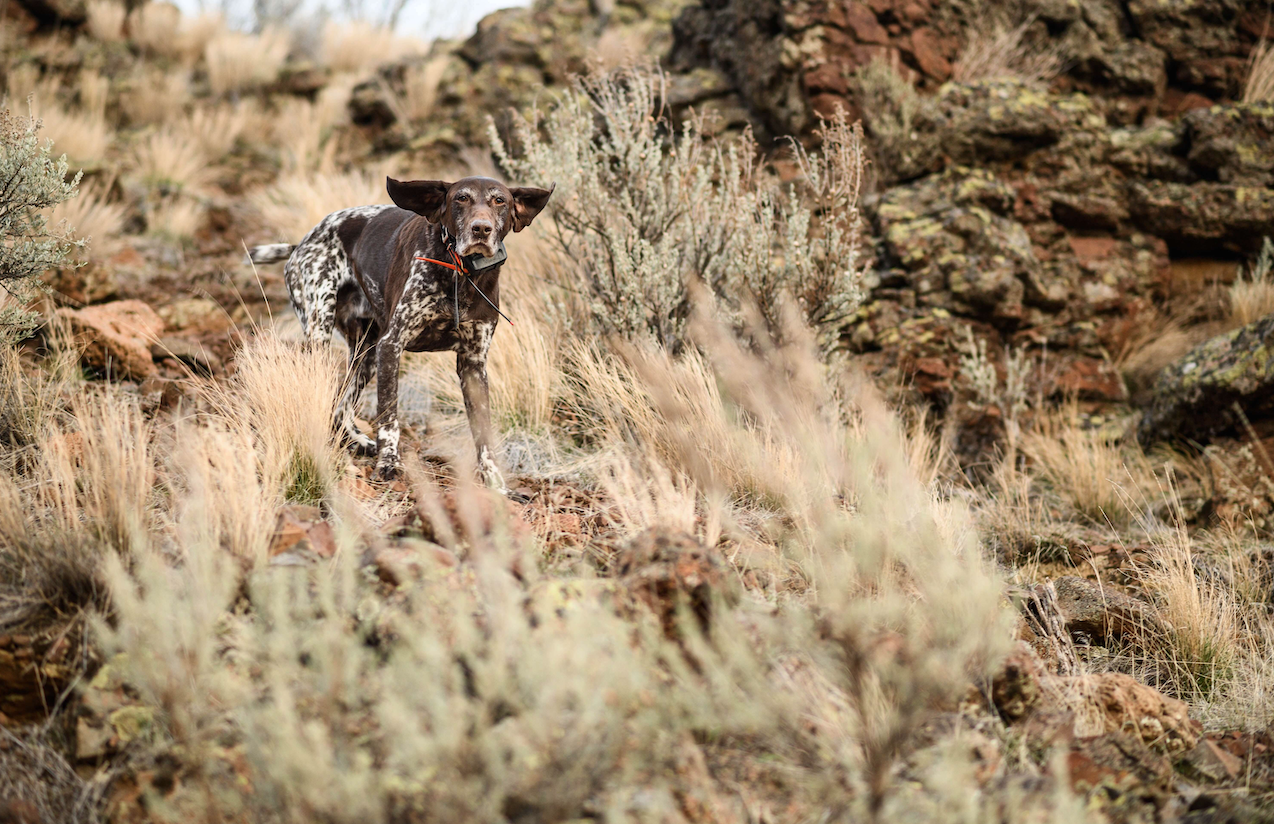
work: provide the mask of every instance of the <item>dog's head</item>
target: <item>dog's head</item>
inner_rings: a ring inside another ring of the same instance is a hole
[[[488,177],[468,177],[452,183],[436,180],[408,181],[387,180],[387,190],[394,203],[401,208],[420,214],[433,223],[440,223],[455,240],[455,251],[462,257],[477,255],[488,257],[494,256],[499,244],[510,231],[520,231],[530,224],[547,203],[553,189],[527,188],[510,188],[498,181]]]

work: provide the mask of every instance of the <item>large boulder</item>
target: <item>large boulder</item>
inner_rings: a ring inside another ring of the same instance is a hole
[[[1199,722],[1189,717],[1189,708],[1183,701],[1166,695],[1124,673],[1107,672],[1062,679],[1061,689],[1070,697],[1069,701],[1075,713],[1074,732],[1078,738],[1094,737],[1119,732],[1137,740],[1153,751],[1170,758],[1180,757],[1191,751],[1198,742],[1202,729]]]
[[[1236,430],[1243,425],[1238,410],[1251,419],[1274,413],[1274,316],[1269,316],[1236,330],[1210,339],[1164,370],[1155,385],[1151,399],[1137,428],[1137,437],[1145,447],[1164,440],[1204,442],[1223,432]]]
[[[157,372],[150,349],[165,329],[164,320],[147,304],[138,300],[124,300],[76,309],[62,308],[55,315],[66,323],[81,354],[81,363],[90,369],[104,375],[141,380]]]

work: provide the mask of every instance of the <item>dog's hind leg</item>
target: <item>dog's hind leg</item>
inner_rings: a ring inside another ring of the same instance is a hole
[[[365,321],[343,324],[341,330],[349,344],[350,355],[344,390],[335,410],[333,425],[343,444],[359,455],[366,456],[375,455],[377,450],[376,441],[361,432],[354,420],[354,412],[359,398],[377,368],[374,353],[378,330],[373,322]]]

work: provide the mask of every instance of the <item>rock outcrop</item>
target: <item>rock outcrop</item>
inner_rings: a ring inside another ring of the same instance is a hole
[[[1250,419],[1268,416],[1274,412],[1274,315],[1205,342],[1162,372],[1137,430],[1138,439],[1147,446],[1163,440],[1204,442],[1222,432],[1243,426],[1239,410]]]

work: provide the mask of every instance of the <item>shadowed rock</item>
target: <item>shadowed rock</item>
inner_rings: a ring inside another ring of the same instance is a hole
[[[1271,361],[1271,346],[1274,342],[1274,315],[1228,333],[1210,339],[1164,370],[1156,382],[1151,400],[1137,429],[1137,437],[1144,446],[1167,440],[1205,441],[1223,432],[1238,429],[1242,424],[1235,408],[1236,403],[1249,418],[1260,418],[1274,411],[1274,365]]]

